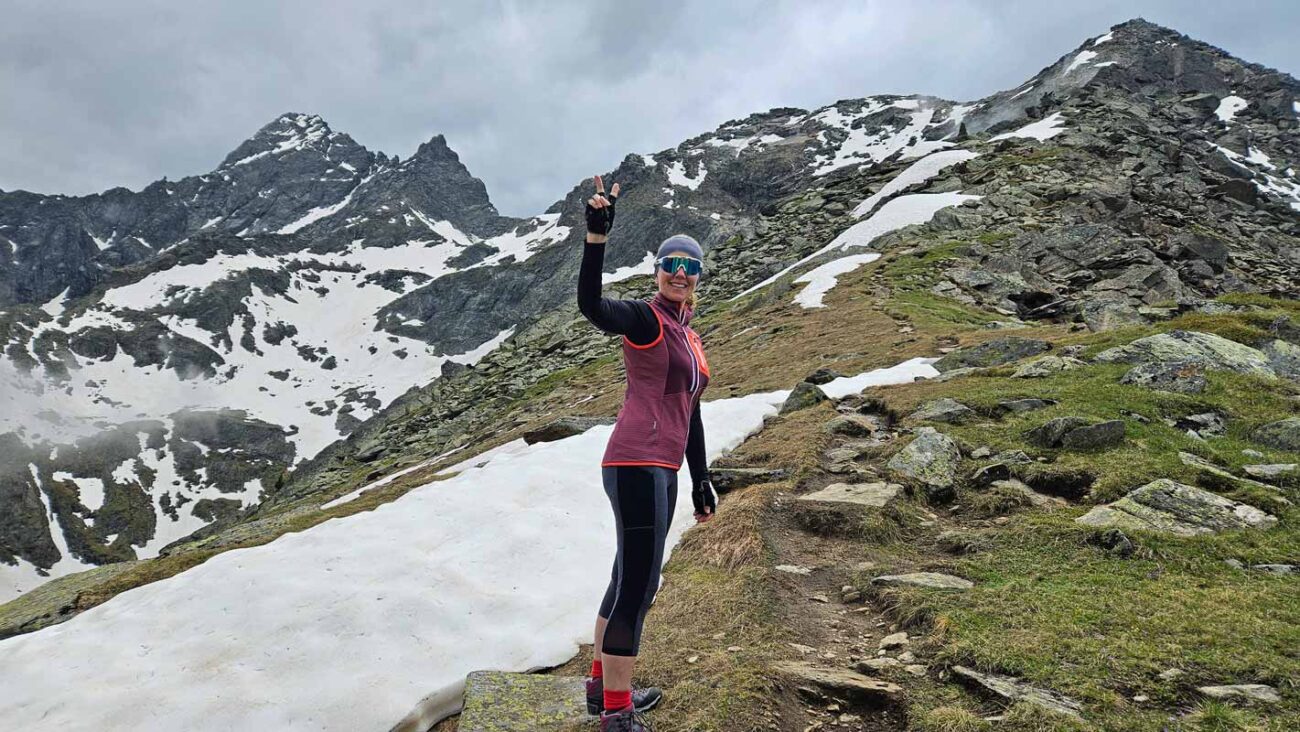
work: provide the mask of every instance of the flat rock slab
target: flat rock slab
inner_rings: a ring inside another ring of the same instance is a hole
[[[855,484],[835,483],[817,492],[797,497],[797,500],[804,501],[853,504],[870,507],[884,507],[904,490],[901,485],[881,482]]]
[[[1209,474],[1228,480],[1271,490],[1277,490],[1276,487],[1255,480],[1234,475],[1225,468],[1218,466],[1211,462],[1194,454],[1180,451],[1179,456],[1181,462],[1186,465],[1197,469]]]
[[[1296,452],[1300,452],[1300,417],[1292,417],[1261,426],[1254,432],[1253,439],[1262,444],[1278,449]]]
[[[1012,374],[1012,378],[1044,378],[1060,372],[1078,369],[1084,367],[1086,363],[1076,358],[1060,356],[1044,356],[1022,365]]]
[[[1280,702],[1281,698],[1277,691],[1271,686],[1260,684],[1242,684],[1238,685],[1207,686],[1198,687],[1198,691],[1208,697],[1216,699],[1226,699],[1241,698],[1272,703]]]
[[[952,424],[963,424],[975,420],[978,415],[971,409],[965,405],[951,398],[942,398],[927,403],[910,415],[910,419],[942,422]]]
[[[544,732],[548,730],[562,730],[569,726],[587,722],[584,678],[491,671],[474,671],[467,678],[463,708],[458,725],[459,732]]]
[[[933,589],[952,590],[967,590],[974,587],[974,583],[965,579],[940,573],[926,572],[919,572],[896,575],[886,575],[873,578],[871,584],[883,586],[913,586]]]
[[[1115,502],[1094,508],[1086,514],[1076,519],[1078,523],[1097,527],[1144,530],[1186,536],[1194,536],[1228,530],[1271,527],[1277,523],[1276,518],[1252,506],[1231,500],[1205,490],[1179,483],[1169,479],[1159,479],[1137,489]]]
[[[1008,363],[1042,353],[1050,349],[1050,345],[1046,341],[1019,337],[1009,336],[988,341],[972,347],[963,349],[947,355],[934,364],[934,368],[942,373],[962,368],[989,367]]]
[[[1082,706],[1079,702],[1052,691],[1032,686],[1021,680],[1013,677],[995,674],[985,674],[963,666],[953,666],[951,672],[965,681],[1010,702],[1024,701],[1055,712],[1079,718]]]
[[[1276,479],[1289,474],[1295,473],[1300,470],[1300,464],[1292,463],[1287,464],[1270,464],[1248,465],[1242,466],[1245,472],[1255,478],[1268,479]]]
[[[774,671],[803,683],[816,686],[831,693],[846,696],[856,700],[879,704],[901,702],[903,694],[902,688],[895,684],[871,678],[855,671],[816,666],[807,662],[793,661],[785,661],[774,664]]]
[[[1258,350],[1213,334],[1191,331],[1175,330],[1142,338],[1125,345],[1103,351],[1096,356],[1096,361],[1139,364],[1166,363],[1199,363],[1208,368],[1267,376],[1275,375],[1267,356]]]

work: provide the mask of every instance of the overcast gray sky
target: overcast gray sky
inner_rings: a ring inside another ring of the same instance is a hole
[[[628,152],[656,152],[732,119],[779,106],[814,108],[834,101],[883,93],[921,93],[964,101],[1016,86],[1064,53],[1114,24],[1138,15],[1226,49],[1239,57],[1295,74],[1300,70],[1300,2],[1090,1],[1044,7],[1039,1],[863,2],[693,2],[509,2],[502,0],[329,2],[124,0],[88,1],[0,0],[0,189],[84,195],[120,185],[137,190],[155,179],[204,173],[264,124],[286,110],[315,113],[368,148],[404,157],[441,132],[504,214],[523,216],[541,212],[584,177],[613,168]]]

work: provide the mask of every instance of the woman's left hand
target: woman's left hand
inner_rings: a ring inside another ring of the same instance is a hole
[[[710,480],[706,479],[694,485],[692,489],[692,499],[695,510],[695,518],[699,523],[710,520],[716,515],[717,495]]]

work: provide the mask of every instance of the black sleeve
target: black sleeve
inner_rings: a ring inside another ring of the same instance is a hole
[[[609,333],[625,335],[636,345],[646,345],[656,340],[660,334],[660,325],[649,303],[641,300],[620,300],[601,297],[601,275],[605,244],[584,243],[582,261],[578,280],[577,297],[579,310],[589,321],[602,330]]]
[[[690,422],[685,454],[694,487],[707,478],[707,462],[705,446],[705,439],[700,406],[697,396]]]

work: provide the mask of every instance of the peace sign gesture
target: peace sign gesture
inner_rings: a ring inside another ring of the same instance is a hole
[[[588,239],[594,243],[604,241],[612,228],[615,216],[615,205],[620,189],[620,185],[615,183],[606,197],[603,181],[600,175],[595,175],[594,180],[596,188],[596,194],[588,199],[586,205],[586,216],[588,235]]]

